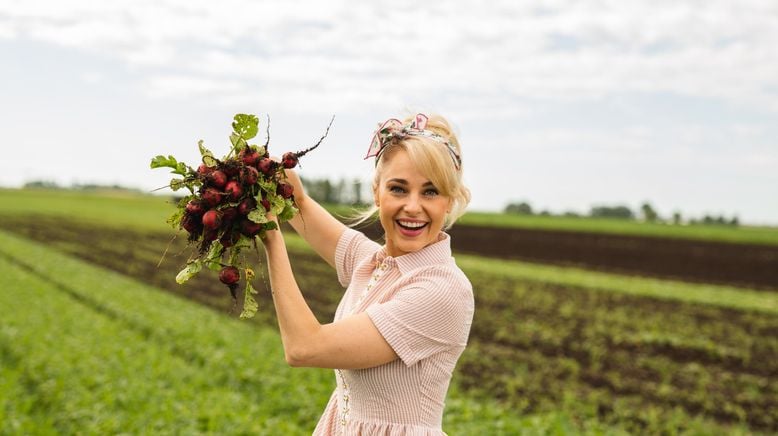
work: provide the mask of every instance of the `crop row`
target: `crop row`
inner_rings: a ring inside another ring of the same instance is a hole
[[[0,434],[309,434],[334,386],[334,376],[329,370],[291,369],[284,362],[277,331],[238,321],[122,276],[0,232],[0,278],[4,292],[0,294]],[[493,400],[472,400],[454,387],[449,396],[443,428],[455,434],[546,434],[561,428],[578,428],[588,434],[623,434],[623,430],[591,420],[581,424],[565,413],[553,412],[521,418]]]
[[[644,430],[651,425],[650,415],[661,409],[666,413],[680,407],[691,415],[702,414],[723,422],[745,422],[754,429],[773,430],[778,426],[778,335],[778,318],[762,313],[738,311],[710,306],[671,302],[581,288],[562,287],[508,280],[491,281],[491,287],[478,293],[476,306],[489,313],[473,324],[472,349],[479,353],[463,358],[462,371],[473,374],[486,373],[503,375],[500,382],[480,384],[489,392],[522,401],[533,400],[526,406],[528,411],[545,410],[544,400],[553,405],[570,392],[596,401],[600,413],[616,412],[611,406],[618,399],[630,401],[628,419]],[[471,280],[487,284],[486,278],[471,273]],[[517,362],[524,366],[526,370],[516,370]],[[490,355],[491,359],[481,359],[476,355]]]
[[[774,316],[761,313],[667,301],[568,286],[558,286],[467,271],[476,289],[476,312],[470,344],[462,358],[455,378],[465,390],[482,399],[495,398],[522,413],[543,413],[563,409],[621,426],[636,432],[708,428],[698,420],[714,419],[723,425],[743,423],[757,430],[775,430],[778,390],[775,380],[778,321]],[[183,241],[174,241],[159,269],[156,265],[170,238],[152,234],[121,234],[105,228],[91,233],[74,228],[72,232],[57,235],[38,229],[52,244],[86,259],[227,311],[231,302],[216,279],[204,277],[183,287],[174,284],[172,279],[186,256],[173,257],[184,250]],[[313,309],[322,322],[331,318],[341,291],[330,268],[309,252],[294,251],[293,267]],[[268,293],[261,284],[258,322],[273,322]]]
[[[169,433],[306,433],[315,422],[327,398],[331,375],[326,371],[305,371],[288,374],[274,337],[174,297],[155,292],[120,276],[65,261],[62,257],[48,261],[36,252],[34,265],[7,255],[7,245],[0,256],[0,272],[6,292],[0,293],[0,346],[7,389],[3,389],[0,434],[41,433],[45,427],[64,434]],[[294,389],[286,389],[286,380],[300,378]]]

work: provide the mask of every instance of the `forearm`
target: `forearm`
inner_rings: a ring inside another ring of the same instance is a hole
[[[321,328],[320,324],[306,302],[294,278],[284,240],[280,231],[270,231],[264,241],[266,251],[271,289],[286,357],[290,363],[302,360],[301,356],[307,348],[306,342],[315,336]]]
[[[305,194],[301,181],[295,172],[287,169],[288,182],[294,186],[295,201],[300,212],[293,218],[289,222],[298,234],[330,265],[334,267],[334,256],[337,243],[346,226],[329,213],[324,207]]]

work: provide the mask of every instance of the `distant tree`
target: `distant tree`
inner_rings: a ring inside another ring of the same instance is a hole
[[[659,218],[658,214],[648,202],[646,202],[641,206],[641,210],[642,216],[644,221],[649,222],[656,222]]]
[[[565,211],[563,214],[564,217],[568,217],[577,218],[581,216],[580,214],[574,211]]]
[[[532,215],[533,213],[531,206],[526,202],[519,203],[510,203],[505,209],[505,213],[519,214],[528,215]]]
[[[736,227],[739,226],[739,219],[737,216],[733,216],[733,218],[731,219],[729,224],[732,226]]]
[[[677,211],[676,210],[673,214],[673,222],[675,225],[679,225],[682,224],[682,217],[681,212]]]
[[[633,219],[634,215],[632,211],[626,206],[619,205],[617,206],[595,206],[591,208],[590,213],[590,217],[618,218],[623,219]]]
[[[354,199],[353,204],[357,205],[361,205],[364,204],[362,198],[362,184],[361,180],[357,179],[354,179],[353,185],[354,193]]]
[[[34,181],[26,182],[23,186],[23,188],[38,189],[60,189],[61,187],[56,182],[44,180],[36,180]]]
[[[368,194],[365,187],[358,179],[350,180],[343,178],[333,181],[327,178],[317,179],[301,178],[307,194],[316,201],[329,204],[363,205],[363,199],[367,198]]]

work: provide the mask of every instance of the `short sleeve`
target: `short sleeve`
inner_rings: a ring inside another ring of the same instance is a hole
[[[342,234],[338,241],[335,252],[335,263],[338,279],[342,286],[347,287],[351,281],[354,270],[360,261],[370,257],[380,249],[380,245],[366,237],[363,233],[348,227]]]
[[[474,302],[471,284],[461,272],[457,274],[444,270],[438,270],[421,273],[413,283],[402,289],[389,301],[369,306],[366,311],[378,330],[404,363],[410,366],[427,357],[453,347],[466,346],[474,311]]]

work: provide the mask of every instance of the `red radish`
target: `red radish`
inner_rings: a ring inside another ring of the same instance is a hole
[[[191,234],[199,233],[202,229],[201,221],[199,217],[194,216],[191,214],[185,214],[181,221],[181,225],[185,230]]]
[[[203,240],[201,246],[201,251],[207,249],[211,242],[217,239],[218,235],[216,229],[206,229],[203,234]]]
[[[222,224],[226,227],[233,222],[233,221],[238,215],[238,211],[236,207],[230,207],[222,210]]]
[[[219,278],[222,283],[229,285],[233,285],[237,283],[240,279],[240,275],[239,271],[236,267],[232,266],[227,266],[222,268],[219,274]]]
[[[271,176],[275,170],[277,163],[269,158],[261,158],[257,164],[257,169],[266,176]]]
[[[189,260],[195,259],[208,269],[217,268],[220,280],[228,286],[236,308],[238,283],[242,281],[244,258],[241,253],[248,245],[244,237],[251,239],[261,234],[275,223],[257,223],[248,219],[248,215],[275,212],[289,200],[294,201],[294,186],[290,184],[283,170],[299,167],[299,159],[321,144],[329,131],[332,121],[319,141],[311,147],[300,151],[283,153],[281,159],[277,161],[269,158],[268,147],[270,140],[268,119],[268,139],[264,146],[248,145],[247,141],[254,137],[259,120],[256,116],[248,114],[236,114],[232,132],[243,140],[237,140],[231,135],[233,147],[221,160],[216,158],[200,144],[202,157],[195,170],[171,156],[159,155],[152,159],[151,168],[170,167],[173,173],[183,176],[183,179],[173,179],[168,186],[176,190],[184,186],[192,194],[183,202],[178,202],[178,210],[171,220],[188,233],[188,242],[196,245],[198,253]],[[253,316],[257,306],[248,294],[241,318]],[[293,214],[287,213],[278,219],[286,222]],[[247,281],[252,274],[246,269]],[[213,243],[218,240],[220,244],[214,248]]]
[[[278,195],[280,195],[284,198],[287,199],[293,196],[294,187],[290,184],[286,183],[279,183],[276,190]]]
[[[243,219],[240,224],[240,231],[245,235],[251,237],[255,236],[262,229],[262,225],[247,219]]]
[[[262,156],[257,152],[248,148],[243,151],[241,155],[241,159],[244,164],[248,166],[255,166]]]
[[[220,241],[223,247],[228,248],[232,246],[239,240],[240,236],[240,232],[226,231],[220,239]]]
[[[202,194],[202,198],[209,207],[213,207],[220,203],[222,199],[222,194],[217,190],[213,188],[207,188]]]
[[[220,212],[216,210],[210,210],[205,212],[202,218],[202,222],[203,226],[207,229],[216,229],[220,226],[222,217]]]
[[[282,157],[282,163],[283,167],[287,169],[291,169],[298,165],[299,161],[298,155],[292,152],[285,152]]]
[[[247,185],[254,185],[258,181],[259,173],[255,167],[251,166],[247,166],[243,168],[241,175],[242,182]]]
[[[223,188],[227,182],[227,176],[224,172],[220,170],[216,170],[208,175],[208,179],[212,185],[218,188]]]
[[[295,167],[299,163],[299,158],[304,156],[311,151],[318,147],[327,135],[332,124],[332,119],[324,134],[317,143],[310,147],[301,151],[284,153],[282,156],[282,164],[284,168],[290,169]]]
[[[186,212],[193,215],[201,215],[205,210],[201,201],[196,200],[192,200],[187,203],[186,208]]]
[[[229,196],[230,200],[235,201],[239,199],[243,193],[243,189],[238,181],[232,180],[227,183],[225,187],[225,191]]]
[[[246,215],[256,208],[257,204],[256,200],[252,197],[248,197],[241,202],[238,206],[238,212],[242,215]]]
[[[238,159],[234,158],[227,160],[223,163],[222,168],[224,172],[227,176],[232,177],[236,175],[240,172],[241,165]]]

